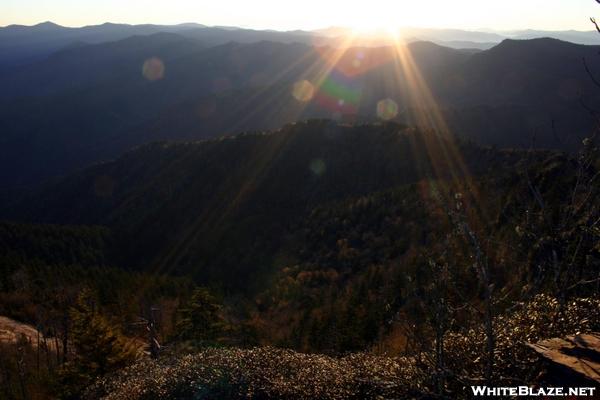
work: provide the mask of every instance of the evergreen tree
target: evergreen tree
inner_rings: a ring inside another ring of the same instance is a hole
[[[94,295],[88,290],[82,290],[75,304],[71,309],[70,316],[72,322],[71,333],[74,354],[64,368],[62,375],[61,390],[63,397],[68,398],[77,397],[77,393],[99,376],[124,366],[135,358],[135,348],[125,342],[121,335],[97,309]]]
[[[178,317],[177,326],[178,335],[180,339],[189,341],[197,345],[207,345],[215,342],[223,328],[223,320],[221,314],[221,307],[213,295],[205,288],[199,288],[195,290],[186,306],[180,309]]]

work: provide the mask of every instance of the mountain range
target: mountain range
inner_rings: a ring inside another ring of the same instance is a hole
[[[574,44],[553,39],[507,40],[485,51],[453,49],[428,42],[399,43],[393,46],[365,47],[352,42],[343,48],[312,43],[314,37],[303,32],[252,31],[180,25],[177,33],[161,32],[94,44],[75,44],[30,63],[5,70],[0,77],[0,186],[4,191],[28,188],[94,163],[115,157],[132,147],[156,140],[195,140],[251,130],[274,129],[286,123],[307,118],[328,118],[349,122],[378,120],[384,117],[424,128],[449,131],[456,135],[488,145],[572,149],[588,134],[594,120],[588,109],[596,107],[600,100],[582,60],[592,72],[600,69],[599,47]],[[44,24],[31,28],[12,26],[0,30],[0,46],[25,47],[18,41],[39,38],[38,32],[50,31],[46,39],[70,37],[73,29]],[[107,40],[134,32],[147,33],[163,29],[156,26],[121,26],[117,31],[110,25],[82,28],[93,41]],[[450,32],[458,39],[469,39],[469,35]],[[94,36],[96,32],[108,32],[114,36]],[[222,39],[207,39],[214,34]]]
[[[169,33],[177,33],[187,37],[199,40],[206,46],[214,46],[232,41],[245,43],[265,40],[286,43],[296,42],[303,43],[316,43],[332,45],[343,43],[346,36],[355,34],[350,28],[333,27],[311,31],[296,30],[292,31],[256,30],[233,27],[209,26],[196,23],[186,23],[174,25],[157,25],[149,24],[135,25],[108,23],[79,27],[66,27],[47,21],[32,26],[14,25],[0,27],[0,71],[4,68],[25,64],[42,59],[55,52],[68,47],[119,40],[136,35],[148,35],[162,32]],[[598,43],[595,31],[550,31],[530,30],[495,32],[451,29],[403,28],[398,31],[400,37],[407,42],[418,41],[428,41],[454,48],[488,49],[508,38],[515,39],[527,39],[548,37],[580,44],[591,45]],[[384,45],[390,41],[380,35],[366,34],[361,44]]]

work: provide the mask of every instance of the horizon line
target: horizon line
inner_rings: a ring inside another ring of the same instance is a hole
[[[105,25],[138,26],[161,26],[168,27],[190,25],[194,25],[204,28],[232,28],[245,30],[287,32],[301,31],[306,32],[314,32],[339,29],[342,30],[355,31],[352,27],[340,25],[334,25],[311,29],[296,28],[292,29],[262,28],[239,25],[214,25],[204,24],[200,22],[157,23],[148,22],[146,23],[136,23],[114,22],[107,21],[101,23],[73,26],[60,24],[49,20],[31,24],[31,25],[16,23],[0,26],[0,29],[12,27],[22,27],[31,28],[42,25],[53,25],[57,27],[71,29],[80,29],[90,27],[97,27]],[[444,27],[412,26],[398,26],[395,30],[410,29],[421,29],[442,31],[443,30],[453,30],[478,33],[495,34],[532,31],[545,32],[568,32],[591,33],[596,31],[593,29],[588,30],[566,29],[546,29],[526,28],[504,29],[496,29],[483,27],[474,29],[470,28]],[[373,29],[372,32],[382,31],[385,29]]]

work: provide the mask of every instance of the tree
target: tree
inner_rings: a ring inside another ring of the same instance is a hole
[[[83,290],[79,295],[75,305],[70,309],[70,316],[72,323],[71,331],[72,345],[75,354],[70,361],[66,363],[62,373],[62,395],[67,398],[77,397],[78,392],[98,377],[126,365],[135,358],[135,348],[127,344],[121,335],[97,309],[94,295],[88,290]]]
[[[600,289],[600,274],[597,269],[600,265],[600,203],[598,199],[600,195],[600,149],[597,143],[598,131],[600,127],[600,113],[587,105],[582,96],[581,104],[590,114],[595,123],[595,128],[591,135],[583,140],[581,148],[573,159],[559,166],[567,172],[567,179],[549,182],[545,175],[551,175],[552,170],[543,170],[536,176],[526,168],[525,173],[528,186],[536,205],[526,209],[526,217],[517,228],[517,232],[529,249],[529,263],[535,268],[534,272],[536,285],[533,286],[534,295],[546,281],[550,280],[549,285],[563,306],[572,294],[589,294],[594,292],[594,287],[597,294]],[[600,88],[600,82],[595,78],[584,57],[583,64],[592,84]],[[545,185],[559,187],[544,196],[539,188]],[[600,28],[595,19],[591,17],[591,21],[600,34]],[[559,201],[552,201],[551,196],[557,197]]]
[[[222,328],[223,323],[221,315],[221,307],[213,295],[205,288],[198,288],[193,293],[189,301],[184,307],[180,309],[176,328],[178,337],[183,340],[190,341],[197,345],[206,345],[215,342]]]

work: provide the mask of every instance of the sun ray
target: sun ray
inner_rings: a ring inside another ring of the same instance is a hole
[[[414,107],[414,112],[417,126],[424,131],[424,144],[423,148],[428,152],[430,161],[436,175],[431,178],[442,181],[449,178],[454,188],[465,187],[467,199],[487,220],[488,216],[479,207],[480,197],[472,176],[456,143],[456,137],[451,131],[443,116],[439,105],[422,75],[420,70],[414,59],[409,47],[397,40],[394,45],[396,78],[400,83],[403,79],[407,87],[407,103]],[[444,198],[445,206],[451,206],[455,201],[450,198]]]

